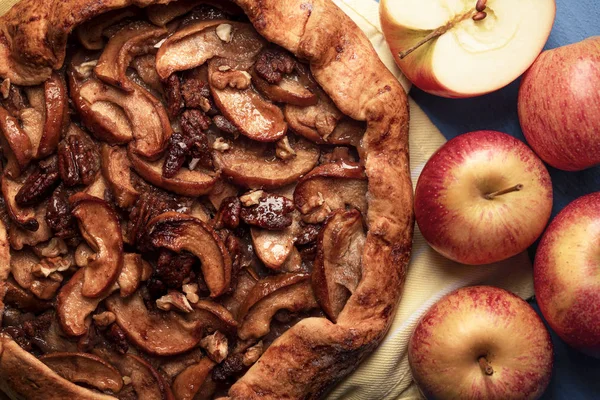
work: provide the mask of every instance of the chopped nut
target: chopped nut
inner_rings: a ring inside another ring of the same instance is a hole
[[[276,145],[276,156],[283,160],[288,160],[295,157],[296,153],[294,149],[290,146],[289,140],[287,136],[279,140]]]
[[[222,65],[218,67],[218,70],[222,72],[228,71],[231,70],[231,67],[227,65]]]
[[[76,71],[81,77],[85,77],[89,76],[97,64],[99,60],[92,60],[83,63],[78,66],[74,66]]]
[[[9,78],[3,80],[2,84],[0,84],[0,95],[1,93],[3,99],[7,99],[9,95],[10,91],[11,82]]]
[[[38,264],[33,267],[32,272],[33,275],[40,278],[48,278],[52,274],[56,272],[60,272],[68,270],[71,267],[72,263],[70,259],[61,257],[54,257],[50,258],[45,258]],[[59,280],[62,281],[62,275]]]
[[[216,31],[217,36],[223,41],[227,43],[231,42],[231,41],[233,37],[233,29],[232,25],[228,24],[221,24],[217,26]]]
[[[215,141],[212,146],[213,149],[220,152],[224,152],[230,149],[230,144],[224,139],[220,137],[218,137]]]
[[[221,362],[227,357],[228,353],[228,343],[227,339],[223,333],[217,331],[213,334],[205,337],[200,341],[200,346],[205,349],[210,359],[217,363]]]
[[[186,294],[186,298],[192,303],[196,303],[199,301],[199,297],[197,293],[198,291],[198,284],[194,283],[195,284],[184,284],[182,287],[183,292]]]
[[[47,242],[43,243],[37,245],[32,248],[34,252],[38,257],[42,258],[46,258],[57,257],[64,254],[68,253],[68,249],[66,244],[64,240],[56,237],[54,237]]]
[[[291,214],[295,208],[293,201],[283,196],[272,194],[267,194],[260,197],[256,205],[243,207],[240,211],[240,218],[247,224],[270,230],[282,230],[291,225],[293,219]]]
[[[81,243],[76,249],[74,254],[75,262],[78,267],[84,267],[88,265],[88,263],[92,260],[95,255],[94,251],[85,243]]]
[[[236,89],[245,90],[250,86],[251,82],[251,75],[247,71],[235,70],[227,70],[223,72],[219,70],[212,73],[210,78],[213,85],[216,89],[222,90],[228,87]]]
[[[131,384],[132,381],[130,377],[128,376],[124,376],[122,377],[123,383],[124,385],[128,385]]]
[[[154,45],[154,48],[159,49],[162,45],[167,39],[168,38],[165,38],[161,40]]]
[[[194,170],[196,168],[200,161],[200,158],[192,158],[189,163],[188,165],[188,169],[190,170]]]
[[[262,354],[264,350],[263,342],[259,341],[257,344],[251,347],[244,353],[243,358],[243,364],[248,367],[255,363],[259,358]]]
[[[256,190],[245,194],[240,197],[240,200],[245,207],[248,207],[259,204],[260,199],[264,195],[264,191],[262,190]]]
[[[109,311],[106,311],[101,313],[97,314],[92,317],[96,325],[103,327],[109,326],[111,324],[115,322],[116,318],[115,314]]]
[[[188,313],[193,311],[193,309],[185,295],[179,292],[175,291],[169,291],[168,294],[156,300],[156,304],[159,309],[166,311],[170,311],[174,307],[181,311]]]

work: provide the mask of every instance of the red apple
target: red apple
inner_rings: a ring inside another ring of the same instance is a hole
[[[514,80],[529,68],[543,48],[551,31],[556,12],[555,0],[481,0],[457,1],[435,0],[380,0],[380,14],[382,30],[398,65],[405,75],[417,86],[427,92],[446,97],[472,97],[500,89]]]
[[[600,35],[578,43],[543,52],[524,76],[519,93],[518,104],[519,117],[522,129],[528,142],[536,153],[546,162],[556,168],[569,171],[578,171],[600,164]]]
[[[600,191],[577,199],[562,210],[549,226],[541,241],[537,251],[534,266],[534,279],[536,298],[542,312],[551,327],[565,342],[585,353],[600,358]]]
[[[437,251],[446,257],[464,264],[478,265],[491,263],[511,257],[527,249],[542,233],[550,217],[552,206],[552,186],[550,177],[541,160],[522,142],[506,134],[493,131],[478,131],[459,136],[449,141],[432,156],[425,166],[418,181],[415,196],[415,214],[418,225],[425,239]]]
[[[419,322],[410,339],[408,347],[409,362],[415,382],[426,397],[432,399],[537,399],[544,392],[550,380],[553,363],[553,348],[549,333],[536,313],[524,300],[502,289],[486,286],[479,286],[460,289],[448,295],[432,306]]]

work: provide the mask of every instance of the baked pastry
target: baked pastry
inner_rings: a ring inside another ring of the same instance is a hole
[[[2,177],[3,208],[0,241],[3,318],[0,340],[0,386],[13,398],[50,399],[174,399],[285,399],[318,398],[376,348],[389,327],[399,299],[410,254],[413,226],[412,189],[408,167],[408,113],[406,96],[399,84],[380,62],[364,34],[330,0],[271,0],[203,1],[93,0],[22,1],[0,19],[1,139],[5,161]]]

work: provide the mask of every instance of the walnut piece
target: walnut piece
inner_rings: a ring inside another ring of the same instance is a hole
[[[231,147],[229,143],[224,139],[220,137],[214,141],[214,142],[212,146],[213,149],[220,152],[224,152],[230,149]]]
[[[266,193],[262,190],[256,190],[245,194],[240,197],[240,200],[245,207],[248,207],[259,204],[261,197]]]
[[[295,157],[296,153],[294,149],[290,146],[289,140],[287,136],[285,136],[277,142],[276,147],[276,156],[283,160],[288,160]]]
[[[96,325],[102,327],[106,327],[115,322],[116,318],[115,314],[109,311],[105,311],[97,314],[92,317]]]
[[[193,311],[193,309],[185,295],[180,292],[174,291],[169,291],[168,294],[156,300],[156,304],[159,309],[166,311],[170,311],[174,307],[179,310],[183,312],[188,313]]]
[[[228,353],[228,343],[227,339],[223,333],[217,331],[213,334],[205,337],[200,341],[200,346],[205,349],[210,359],[217,363],[221,363],[227,357]]]
[[[245,366],[249,367],[255,363],[263,353],[264,349],[263,341],[261,340],[255,345],[247,349],[243,356],[243,360],[242,361]]]
[[[198,290],[199,289],[198,284],[194,283],[193,284],[189,283],[182,286],[182,290],[185,294],[187,299],[191,303],[196,303],[199,301]]]
[[[52,274],[56,272],[62,272],[68,270],[72,265],[72,261],[66,258],[60,257],[54,257],[50,258],[46,258],[42,260],[36,265],[32,269],[32,274],[39,278],[48,278]],[[61,279],[62,282],[62,276]]]
[[[223,41],[227,43],[231,42],[233,38],[233,29],[232,25],[228,24],[221,24],[217,26],[216,31],[217,36]]]
[[[3,80],[2,84],[0,84],[0,93],[3,99],[7,99],[9,95],[10,92],[11,82],[9,78]]]
[[[222,90],[228,87],[241,90],[245,90],[250,86],[251,82],[251,75],[247,71],[235,70],[229,70],[221,71],[222,66],[220,66],[218,70],[212,73],[210,78],[213,86],[218,89]]]

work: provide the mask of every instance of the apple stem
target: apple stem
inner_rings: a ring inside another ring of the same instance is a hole
[[[429,34],[417,43],[408,49],[399,53],[400,59],[403,59],[416,50],[428,42],[444,34],[449,30],[453,28],[456,24],[480,14],[481,14],[477,9],[473,9],[466,13],[461,15],[456,16],[453,20],[449,21],[447,24],[436,29]],[[485,5],[486,2],[482,3]]]
[[[489,376],[493,375],[494,371],[492,367],[486,357],[483,356],[478,359],[478,361],[482,371],[487,375]]]
[[[523,189],[523,184],[518,184],[514,186],[509,188],[494,192],[486,194],[484,197],[488,200],[493,200],[495,197],[514,192],[519,191]]]

